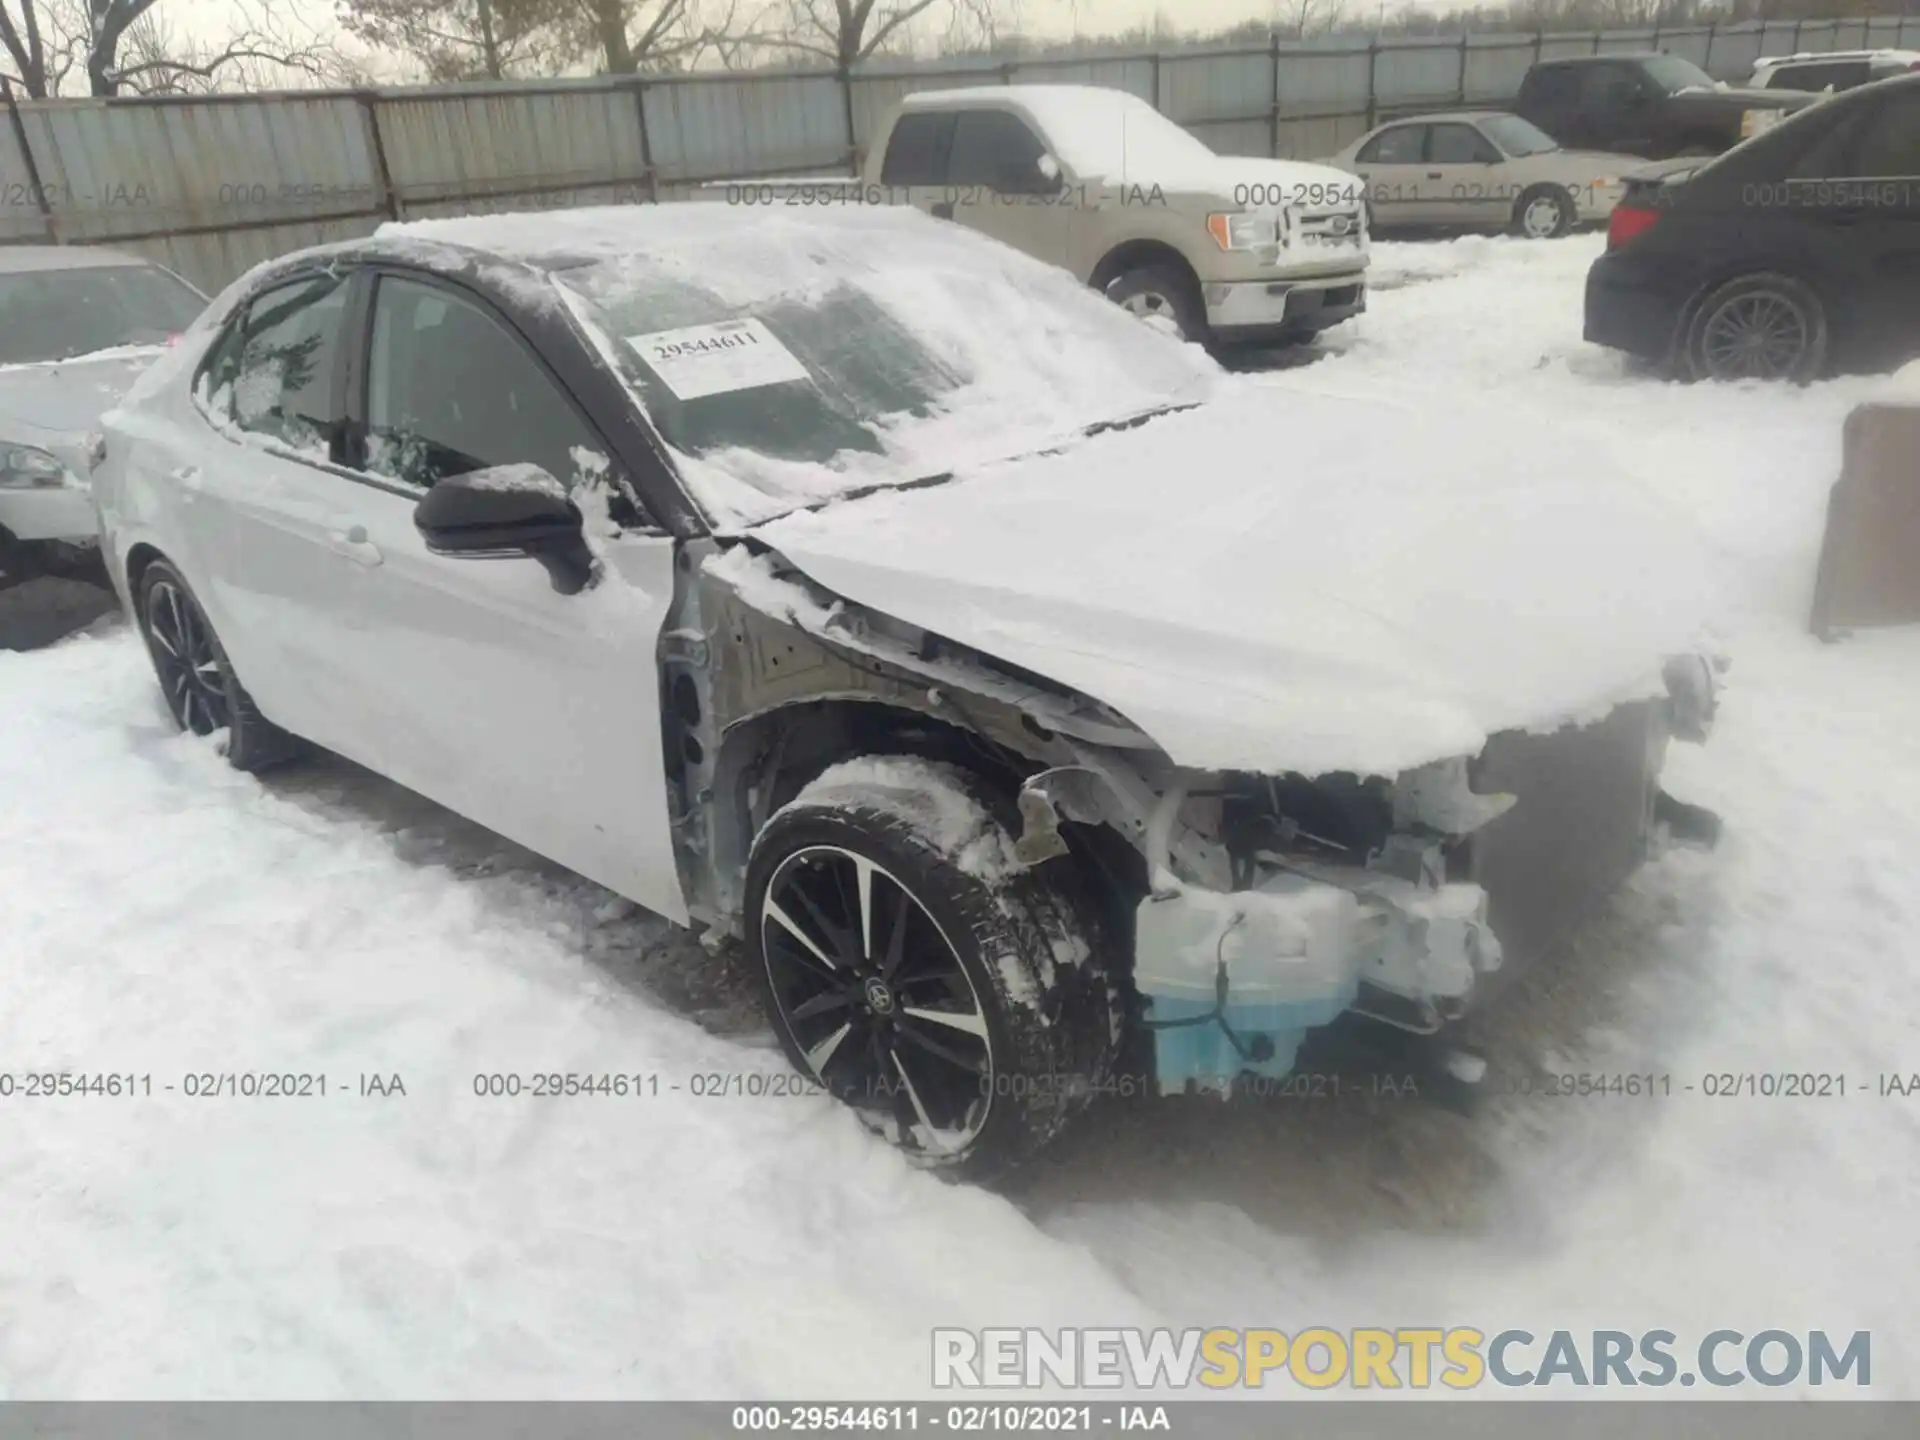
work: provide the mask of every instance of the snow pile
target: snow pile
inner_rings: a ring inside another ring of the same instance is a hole
[[[0,1052],[6,1073],[151,1074],[153,1094],[0,1101],[8,1236],[1,1268],[0,1387],[8,1398],[763,1398],[926,1393],[934,1325],[1156,1323],[1092,1261],[1045,1239],[1004,1200],[914,1171],[844,1109],[811,1093],[742,1093],[737,1077],[787,1077],[777,1050],[714,1037],[670,1014],[625,976],[636,954],[666,941],[660,921],[625,921],[604,890],[563,876],[394,788],[338,766],[259,782],[232,772],[209,744],[171,735],[139,643],[127,632],[26,656],[0,654],[0,704],[10,718],[0,760],[0,891],[9,898],[0,966]],[[628,1094],[543,1098],[476,1095],[475,1076],[553,1074],[629,1076]],[[184,1077],[245,1072],[326,1076],[325,1097],[187,1096]],[[400,1077],[405,1094],[361,1095],[360,1076]]]
[[[1021,868],[1008,833],[972,795],[966,776],[955,767],[901,756],[869,756],[835,764],[810,783],[790,804],[858,806],[897,815],[966,873],[991,884],[1015,873]]]

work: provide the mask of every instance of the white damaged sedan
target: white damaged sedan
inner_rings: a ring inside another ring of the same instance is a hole
[[[1699,562],[1662,509],[1615,474],[1530,464],[1513,421],[1421,413],[1286,382],[1238,380],[1038,261],[906,209],[769,214],[717,206],[664,206],[412,223],[270,263],[235,283],[109,419],[96,483],[108,560],[177,721],[258,770],[307,741],[348,756],[667,917],[744,941],[777,1037],[796,1069],[928,1165],[980,1177],[1029,1156],[1126,1069],[1163,1094],[1288,1074],[1308,1033],[1344,1014],[1426,1035],[1461,1014],[1496,969],[1547,951],[1637,866],[1671,814],[1657,781],[1668,736],[1703,739],[1715,704],[1715,668],[1696,656]]]

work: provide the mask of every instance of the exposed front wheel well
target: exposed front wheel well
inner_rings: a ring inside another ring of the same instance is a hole
[[[1163,242],[1147,240],[1128,241],[1117,247],[1101,259],[1089,277],[1089,284],[1104,293],[1109,285],[1122,274],[1149,266],[1165,266],[1175,270],[1198,289],[1201,281],[1192,266],[1178,250]]]

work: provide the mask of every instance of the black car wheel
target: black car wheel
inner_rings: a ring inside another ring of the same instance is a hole
[[[1149,264],[1128,270],[1111,281],[1103,291],[1108,298],[1138,317],[1174,329],[1186,340],[1204,344],[1210,338],[1203,303],[1195,285],[1186,277],[1168,265]]]
[[[1012,864],[1012,839],[964,771],[917,760],[888,757],[829,772],[775,814],[755,841],[747,875],[746,933],[769,1020],[790,1062],[920,1164],[957,1178],[988,1179],[1041,1148],[1103,1088],[1120,1037],[1120,999],[1096,960],[1092,917],[1050,879]]]
[[[1824,368],[1829,342],[1827,318],[1817,295],[1805,284],[1788,276],[1768,273],[1744,277],[1722,284],[1700,301],[1687,326],[1684,353],[1689,371],[1696,379],[1760,379],[1802,382],[1815,378]]]
[[[238,680],[209,620],[179,573],[166,561],[154,560],[140,574],[135,612],[169,712],[181,730],[203,736],[227,732],[227,759],[239,770],[256,771],[289,757],[296,748],[292,738],[263,718]]]
[[[1537,239],[1559,238],[1569,232],[1577,221],[1577,211],[1571,195],[1561,187],[1553,185],[1538,185],[1521,194],[1515,205],[1512,226],[1514,233],[1524,238]]]

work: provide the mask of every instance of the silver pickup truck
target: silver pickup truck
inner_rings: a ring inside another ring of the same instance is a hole
[[[1188,339],[1213,346],[1301,341],[1364,311],[1368,254],[1360,183],[1353,176],[1320,164],[1218,155],[1137,96],[1102,87],[1020,85],[923,92],[906,96],[869,155],[862,176],[729,182],[709,187],[708,196],[740,205],[908,204],[975,229],[1075,274],[1135,313],[1171,322]]]

